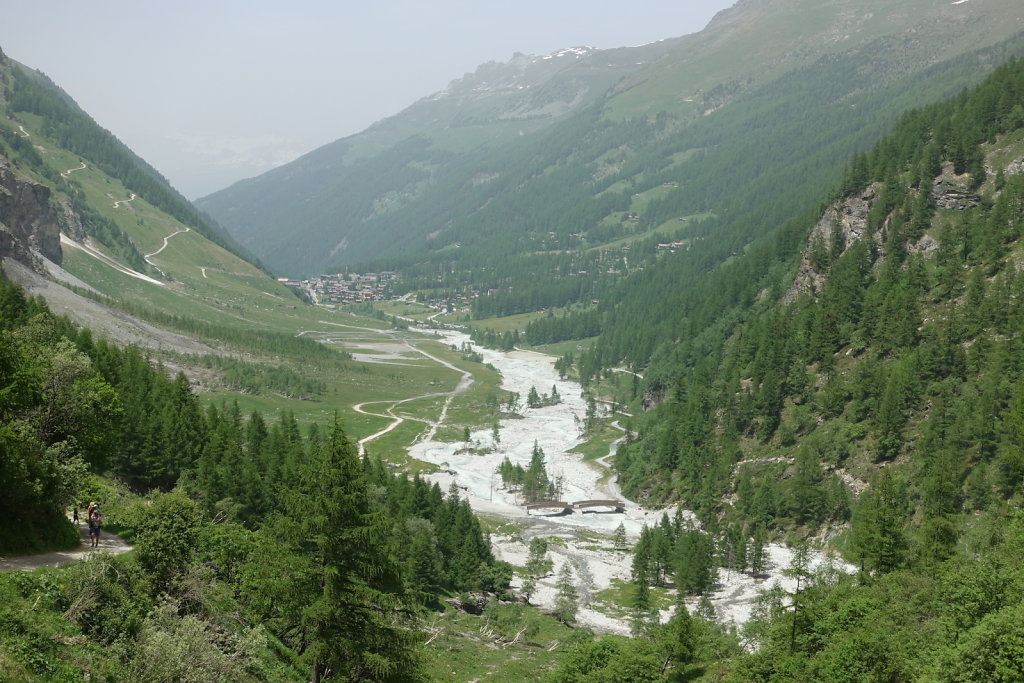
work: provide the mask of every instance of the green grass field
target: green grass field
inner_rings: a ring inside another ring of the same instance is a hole
[[[477,320],[472,321],[471,325],[500,333],[516,331],[524,331],[527,325],[534,320],[542,317],[546,314],[538,312],[533,312],[502,317]]]
[[[592,461],[608,455],[611,444],[614,440],[620,438],[624,433],[620,430],[616,429],[610,425],[611,419],[602,419],[595,430],[589,435],[587,440],[573,448],[569,451],[583,455],[583,461]]]

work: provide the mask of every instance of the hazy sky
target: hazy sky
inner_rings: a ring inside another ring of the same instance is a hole
[[[98,121],[164,174],[185,195],[194,199],[291,160],[319,146],[354,133],[436,91],[488,60],[507,61],[515,51],[540,55],[577,44],[605,48],[642,44],[700,31],[717,11],[732,5],[735,0],[527,0],[496,2],[489,0],[294,0],[288,2],[257,0],[181,0],[177,2],[12,0],[0,12],[0,47],[8,56],[46,73]]]

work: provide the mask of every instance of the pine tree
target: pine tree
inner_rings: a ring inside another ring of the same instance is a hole
[[[794,553],[788,568],[783,571],[784,575],[796,579],[796,586],[792,596],[792,617],[790,639],[790,652],[795,651],[796,643],[796,637],[799,627],[800,611],[802,607],[801,600],[802,593],[807,589],[812,573],[810,561],[810,547],[805,543],[801,543],[793,548]]]
[[[631,634],[635,637],[647,636],[657,622],[658,614],[654,607],[652,598],[650,594],[650,587],[646,576],[634,576],[635,592],[630,617]]]
[[[562,565],[556,583],[557,592],[554,611],[559,620],[565,623],[571,624],[575,622],[578,606],[578,596],[575,584],[575,579],[571,562],[567,559]]]
[[[542,405],[540,397],[535,387],[531,385],[527,398],[527,406],[530,408],[538,408]]]
[[[1004,416],[1008,437],[999,453],[999,459],[1009,474],[1012,482],[1020,481],[1024,476],[1024,384],[1020,384]]]
[[[592,397],[587,400],[586,416],[584,424],[584,429],[587,434],[591,433],[596,429],[598,422],[598,411],[596,402]]]
[[[355,448],[336,418],[332,431],[311,449],[308,463],[301,469],[301,487],[292,493],[288,505],[290,516],[296,525],[298,548],[308,559],[310,571],[319,578],[308,586],[316,588],[302,612],[301,628],[307,633],[308,647],[304,655],[311,668],[311,679],[316,682],[327,668],[346,678],[393,679],[416,674],[412,646],[414,633],[399,627],[408,609],[400,578],[392,561],[383,552],[385,531],[382,513],[372,508],[362,477],[362,469]]]
[[[809,448],[800,448],[795,459],[795,473],[793,479],[793,506],[797,522],[803,524],[821,521],[825,504],[824,495],[820,485],[822,477],[822,472],[815,453]]]
[[[625,528],[623,523],[620,523],[616,528],[613,537],[613,546],[616,551],[623,552],[628,549],[628,542]]]
[[[531,459],[525,473],[522,489],[524,498],[528,501],[536,501],[544,499],[549,493],[550,486],[544,462],[544,453],[535,440],[531,454]]]
[[[652,573],[652,534],[650,528],[645,525],[635,546],[632,564],[632,577],[634,581],[638,581],[638,577],[650,577]]]
[[[866,572],[876,571],[884,573],[894,570],[902,564],[906,551],[906,542],[903,529],[902,498],[889,469],[883,469],[868,490],[861,494],[851,525],[851,538],[854,550],[861,563],[861,569]]]
[[[763,574],[767,567],[767,557],[764,528],[758,526],[754,532],[749,553],[749,565],[751,573],[755,575]]]
[[[716,610],[707,593],[702,593],[698,601],[696,613],[706,621],[710,622],[714,622],[717,618]]]
[[[677,678],[682,678],[682,667],[693,660],[697,643],[697,636],[692,618],[684,603],[680,599],[677,603],[675,612],[669,621],[659,632],[657,642],[665,657],[664,667],[672,666],[675,670]]]

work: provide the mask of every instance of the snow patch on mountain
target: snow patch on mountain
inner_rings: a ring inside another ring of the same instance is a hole
[[[583,46],[584,47],[572,47],[563,49],[552,53],[546,56],[541,57],[542,60],[548,60],[565,56],[574,56],[578,58],[587,56],[594,52],[595,48]]]

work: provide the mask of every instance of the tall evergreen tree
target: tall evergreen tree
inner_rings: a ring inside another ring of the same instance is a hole
[[[300,470],[300,487],[289,496],[288,509],[297,533],[298,550],[307,558],[308,585],[314,589],[302,611],[301,624],[309,643],[304,655],[310,665],[312,682],[319,681],[324,671],[331,670],[349,679],[388,680],[410,680],[419,675],[412,648],[414,633],[399,626],[408,621],[409,607],[395,563],[382,552],[386,548],[383,512],[374,508],[368,497],[356,449],[336,418],[332,430],[310,449],[309,462]]]

